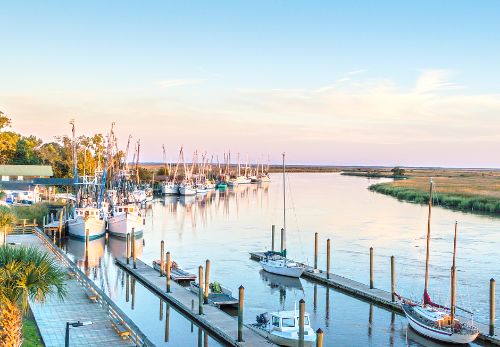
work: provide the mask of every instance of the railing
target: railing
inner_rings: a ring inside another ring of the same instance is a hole
[[[81,283],[83,287],[89,289],[97,294],[97,303],[98,303],[107,310],[110,317],[118,319],[120,322],[130,333],[129,339],[136,344],[136,346],[150,347],[155,346],[140,330],[133,321],[129,319],[125,313],[92,281],[73,263],[69,257],[65,254],[51,241],[49,237],[42,232],[36,227],[32,227],[30,231],[38,236],[41,240],[61,262],[73,272],[75,278]]]

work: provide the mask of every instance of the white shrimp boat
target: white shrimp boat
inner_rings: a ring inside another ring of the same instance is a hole
[[[180,195],[185,196],[191,196],[196,195],[196,188],[189,184],[184,183],[179,186],[179,191]]]
[[[143,204],[142,203],[146,202],[147,198],[146,191],[141,189],[135,189],[132,193],[133,201],[136,201],[134,202]]]
[[[179,185],[178,185],[173,182],[164,182],[161,187],[163,196],[164,195],[178,195],[179,193]]]
[[[299,346],[299,317],[298,313],[295,309],[294,311],[284,311],[265,313],[257,316],[257,323],[249,324],[248,327],[267,339],[276,344],[283,346]],[[304,346],[313,346],[316,340],[316,335],[310,324],[309,313],[304,313]]]
[[[249,184],[251,183],[251,179],[245,176],[240,176],[236,177],[236,182],[239,184]]]
[[[265,174],[258,177],[258,181],[259,183],[263,183],[270,182],[271,181],[269,175],[267,174]]]
[[[425,284],[423,298],[423,303],[417,303],[407,300],[403,300],[402,307],[410,326],[417,332],[426,337],[448,343],[459,344],[466,344],[475,340],[479,333],[478,328],[471,323],[462,321],[463,317],[457,317],[455,313],[456,309],[456,252],[457,230],[457,222],[455,222],[455,228],[453,254],[453,264],[451,270],[451,304],[449,308],[433,303],[428,292],[429,257],[431,214],[432,204],[433,183],[431,179],[430,186],[427,237],[425,279]],[[472,312],[462,310],[472,315]]]
[[[121,237],[125,238],[127,234],[135,233],[136,236],[142,234],[143,230],[142,216],[141,216],[139,207],[135,205],[130,204],[128,205],[120,205],[114,206],[110,216],[108,218],[108,229],[110,234],[114,236]]]
[[[197,184],[195,190],[196,188],[196,194],[204,194],[208,193],[209,190],[206,185],[202,184]]]
[[[82,239],[86,239],[86,231],[88,230],[89,235],[89,239],[95,239],[101,237],[105,234],[105,221],[102,214],[100,209],[93,207],[85,207],[83,208],[76,208],[75,211],[74,218],[68,220],[68,231],[71,236],[77,238]]]

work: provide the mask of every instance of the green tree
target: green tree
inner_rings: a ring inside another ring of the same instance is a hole
[[[1,110],[0,112],[0,130],[11,125],[11,119],[6,116]]]
[[[0,250],[0,345],[5,346],[19,347],[22,343],[22,315],[28,311],[28,302],[45,302],[49,295],[58,295],[62,300],[67,292],[65,284],[65,271],[57,263],[54,257],[48,253],[37,248],[24,246],[18,247],[3,245]]]
[[[391,170],[391,171],[393,175],[393,176],[398,177],[404,176],[405,175],[405,171],[404,169],[399,167],[396,167]]]
[[[39,148],[43,141],[39,139],[32,135],[31,136],[25,137],[20,138],[17,143],[15,152],[10,162],[17,165],[34,165],[41,164],[42,161],[39,155]]]
[[[0,206],[0,227],[3,231],[2,240],[1,244],[5,244],[6,243],[7,231],[8,227],[9,227],[13,224],[15,220],[15,216],[10,207],[6,206]],[[3,191],[1,192],[5,194]]]

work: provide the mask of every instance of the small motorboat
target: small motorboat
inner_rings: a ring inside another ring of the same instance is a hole
[[[232,296],[232,292],[229,288],[224,287],[217,282],[209,283],[209,290],[208,299],[211,304],[218,306],[234,306],[238,305],[238,300]],[[199,292],[199,283],[192,281],[190,284],[190,290],[196,294],[200,293]]]
[[[299,314],[297,310],[292,311],[284,311],[265,313],[258,315],[254,324],[249,324],[248,327],[260,335],[263,336],[274,343],[283,346],[299,346]],[[305,313],[304,318],[304,346],[313,346],[316,340],[316,335],[310,324],[309,314]]]
[[[279,275],[297,278],[301,276],[305,269],[305,267],[295,262],[291,261],[284,257],[280,253],[269,251],[264,254],[264,258],[260,262],[263,269],[268,272]]]
[[[196,280],[196,275],[188,272],[179,268],[179,266],[173,260],[171,264],[171,269],[170,278],[173,280],[177,282],[192,281]],[[161,272],[161,261],[162,260],[158,259],[153,261],[153,268],[157,271]]]

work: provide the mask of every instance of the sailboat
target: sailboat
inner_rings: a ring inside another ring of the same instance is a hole
[[[289,260],[286,257],[286,248],[284,243],[282,252],[269,251],[264,254],[264,258],[260,262],[263,269],[268,272],[279,275],[292,277],[299,278],[305,270],[304,266]],[[283,232],[284,234],[283,241],[285,244],[286,220],[286,197],[285,174],[285,153],[283,153],[283,223]]]
[[[456,316],[455,312],[457,308],[456,303],[456,252],[457,230],[457,223],[455,223],[455,227],[453,253],[453,264],[451,270],[451,308],[447,308],[443,306],[433,303],[428,292],[429,256],[431,214],[432,204],[433,183],[431,179],[430,184],[430,190],[427,237],[425,277],[425,284],[422,304],[415,303],[407,300],[403,300],[402,308],[409,323],[412,328],[419,333],[427,337],[447,343],[466,344],[475,340],[479,333],[478,328],[472,324],[462,321]]]

